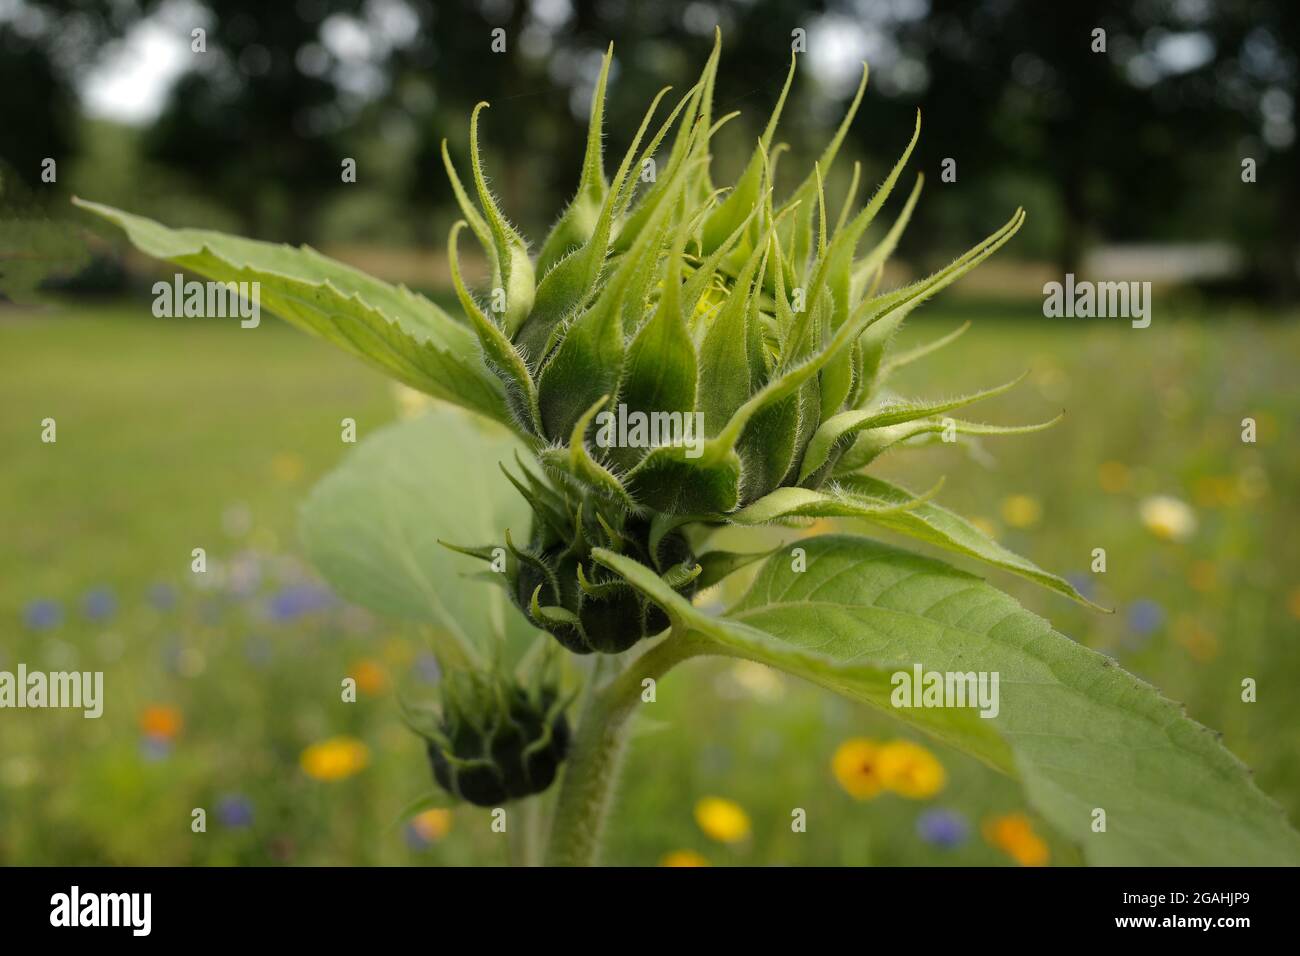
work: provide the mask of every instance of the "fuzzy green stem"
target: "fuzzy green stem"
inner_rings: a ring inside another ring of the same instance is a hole
[[[556,805],[546,858],[547,866],[586,866],[595,864],[609,802],[619,770],[627,738],[628,719],[641,699],[645,678],[657,679],[678,663],[702,651],[702,647],[687,634],[674,633],[641,655],[603,688],[592,688],[584,706],[570,752],[566,760],[563,780]]]

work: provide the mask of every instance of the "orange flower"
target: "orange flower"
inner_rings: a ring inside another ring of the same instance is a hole
[[[1198,662],[1207,663],[1219,655],[1219,642],[1215,634],[1190,615],[1179,615],[1172,628],[1174,639]]]
[[[1049,862],[1050,854],[1048,846],[1034,831],[1030,820],[1022,813],[1012,813],[985,820],[982,830],[985,840],[991,845],[1007,854],[1023,866],[1044,866]]]
[[[388,683],[386,671],[380,663],[371,659],[365,659],[355,663],[352,667],[349,676],[355,680],[357,688],[363,693],[371,695],[381,694],[386,688]]]
[[[452,810],[442,808],[434,808],[423,811],[411,819],[411,826],[422,838],[429,842],[434,842],[443,838],[450,832],[453,820]]]
[[[305,772],[314,779],[325,781],[337,781],[354,775],[366,767],[369,761],[369,750],[363,742],[348,736],[337,736],[312,745],[305,749],[300,757],[300,764]]]
[[[178,736],[183,727],[183,719],[181,713],[176,707],[168,705],[151,705],[142,712],[139,721],[142,732],[147,736],[158,740],[169,741]]]

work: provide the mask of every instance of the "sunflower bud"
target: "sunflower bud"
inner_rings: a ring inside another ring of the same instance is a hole
[[[921,187],[920,176],[890,229],[871,247],[859,251],[861,241],[899,181],[919,137],[920,125],[871,200],[855,212],[858,170],[837,216],[829,212],[824,183],[864,93],[867,71],[833,140],[796,190],[780,203],[773,202],[774,133],[796,70],[793,62],[772,116],[744,172],[729,190],[716,190],[709,174],[713,90],[720,50],[716,45],[701,78],[651,134],[663,90],[650,106],[612,179],[605,181],[602,150],[603,105],[612,52],[604,60],[593,99],[587,148],[576,194],[529,267],[525,241],[508,222],[485,184],[478,148],[479,106],[471,119],[471,163],[478,204],[471,199],[444,148],[444,161],[466,220],[454,227],[448,256],[457,293],[489,368],[502,380],[518,430],[534,440],[544,466],[587,494],[635,515],[687,516],[696,521],[749,524],[789,518],[893,513],[908,504],[883,500],[840,480],[865,467],[888,446],[941,431],[994,434],[998,427],[952,420],[945,413],[1001,389],[943,402],[898,402],[883,389],[887,375],[901,362],[885,360],[886,346],[907,313],[995,251],[1021,227],[1021,210],[986,240],[931,277],[890,292],[878,292],[882,271],[911,215]],[[515,598],[569,647],[592,649],[588,626],[606,632],[598,617],[636,632],[654,624],[644,603],[608,587],[578,592],[574,578],[584,555],[566,546],[561,552],[539,551]],[[485,310],[464,285],[457,260],[456,237],[466,226],[482,243],[508,301]],[[692,438],[600,441],[600,414],[694,424]],[[675,139],[648,186],[638,175],[675,126]]]
[[[501,276],[526,246],[486,187],[478,147],[478,108],[471,121],[471,162],[478,203],[470,199],[444,147],[444,161],[465,220],[454,225],[447,255],[457,297],[480,344],[485,365],[502,382],[513,422],[559,493],[526,490],[536,516],[527,548],[507,542],[506,580],[515,605],[571,651],[617,653],[666,626],[665,614],[618,575],[592,560],[594,548],[630,555],[687,597],[744,556],[719,556],[703,574],[685,535],[725,525],[756,525],[835,517],[862,518],[1028,575],[1077,598],[1077,590],[990,542],[977,529],[929,502],[939,485],[919,496],[863,473],[881,454],[897,446],[967,436],[1025,433],[1056,422],[1010,426],[954,419],[949,412],[1006,391],[1020,380],[954,398],[904,400],[886,387],[891,372],[953,340],[964,329],[899,355],[889,347],[906,315],[994,253],[1021,228],[1024,210],[946,267],[919,281],[883,292],[880,280],[921,193],[920,175],[890,226],[872,245],[862,242],[900,181],[920,134],[920,118],[900,157],[864,205],[858,203],[859,166],[836,213],[828,205],[825,182],[865,92],[867,68],[842,123],[798,187],[779,203],[774,197],[775,131],[795,74],[793,59],[776,107],[745,169],[729,189],[716,189],[710,174],[711,136],[725,121],[712,118],[712,98],[720,52],[720,38],[699,80],[654,129],[663,90],[650,105],[611,180],[604,177],[601,125],[612,47],[597,80],[579,189],[528,269],[511,266],[511,276],[526,276],[527,294],[486,311],[462,281],[456,239],[468,227]],[[652,156],[657,175],[642,181]],[[675,129],[666,157],[657,151]]]
[[[577,654],[623,652],[640,640],[663,631],[670,623],[662,610],[616,574],[593,560],[592,549],[601,548],[631,557],[658,570],[666,583],[688,598],[694,594],[702,568],[696,563],[686,536],[678,529],[657,530],[648,519],[591,498],[569,499],[523,468],[524,480],[505,472],[535,511],[528,547],[520,548],[506,532],[503,573],[510,598],[537,627],[550,633],[567,649]],[[452,548],[488,561],[499,560],[501,549],[492,547]]]
[[[445,791],[478,806],[494,806],[545,791],[554,780],[569,745],[569,727],[556,688],[544,685],[530,692],[504,676],[473,671],[454,671],[444,681],[442,715],[435,729],[424,734],[434,778]]]

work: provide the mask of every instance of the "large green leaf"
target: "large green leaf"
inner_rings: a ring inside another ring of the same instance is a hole
[[[717,652],[762,661],[881,708],[1019,778],[1031,805],[1064,836],[1078,843],[1089,862],[1105,865],[1279,865],[1300,863],[1300,837],[1289,827],[1280,809],[1254,785],[1246,768],[1220,744],[1215,734],[1186,716],[1181,708],[1101,655],[1074,642],[978,578],[943,564],[860,537],[827,536],[797,542],[806,552],[806,570],[795,571],[787,552],[767,560],[747,594],[721,618],[708,616],[664,586],[652,570],[607,551],[598,556],[668,610],[676,626],[694,632]],[[966,708],[892,709],[890,675],[917,665],[936,672],[997,672],[1000,676],[1000,710],[989,720]],[[1091,827],[1095,807],[1106,811],[1107,832],[1095,833]]]
[[[391,286],[308,248],[262,242],[199,229],[171,229],[149,219],[91,202],[74,200],[77,205],[120,226],[139,250],[220,282],[259,282],[259,302],[263,308],[371,363],[392,377],[416,389],[508,423],[502,384],[485,367],[474,333],[430,301],[404,287]]]
[[[308,555],[336,592],[378,613],[430,623],[469,656],[490,659],[496,639],[503,637],[512,657],[533,632],[499,585],[464,579],[469,562],[440,544],[440,540],[466,546],[500,542],[506,528],[526,539],[531,510],[498,469],[498,464],[510,462],[522,446],[500,427],[478,423],[452,407],[441,406],[415,419],[383,428],[359,444],[343,462],[315,486],[301,509],[300,530]]]

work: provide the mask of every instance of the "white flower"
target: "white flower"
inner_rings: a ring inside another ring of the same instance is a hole
[[[1146,528],[1163,540],[1182,542],[1191,537],[1197,526],[1197,518],[1190,506],[1181,500],[1168,495],[1157,495],[1148,497],[1142,500],[1139,507],[1141,519]]]

